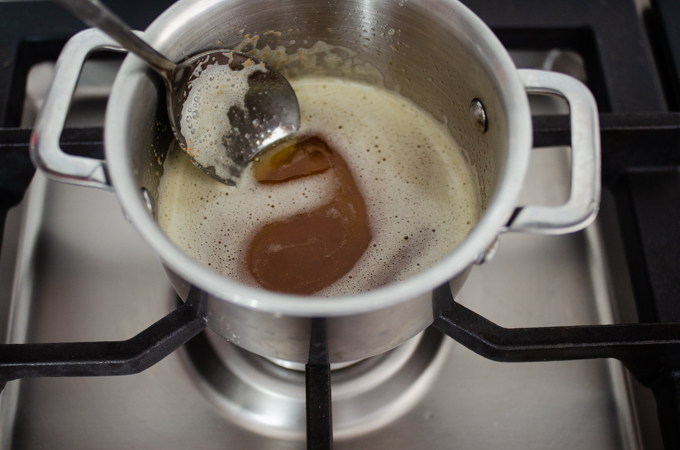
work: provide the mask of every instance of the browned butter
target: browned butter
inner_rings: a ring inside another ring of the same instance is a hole
[[[310,176],[330,170],[336,180],[334,193],[329,201],[316,209],[264,225],[253,237],[248,246],[245,258],[245,264],[253,278],[262,286],[273,291],[295,294],[312,294],[330,286],[350,271],[366,250],[372,237],[365,201],[347,164],[340,154],[333,151],[321,137],[313,136],[264,157],[255,166],[255,177],[259,183],[284,183],[293,179]]]

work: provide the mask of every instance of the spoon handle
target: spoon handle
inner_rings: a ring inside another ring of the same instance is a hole
[[[116,40],[126,48],[144,60],[148,65],[162,76],[167,83],[171,82],[176,64],[167,59],[134,33],[126,23],[98,0],[55,0],[53,1],[66,9],[85,23],[101,30]]]

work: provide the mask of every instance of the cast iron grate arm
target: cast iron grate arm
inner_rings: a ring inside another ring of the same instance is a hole
[[[311,327],[309,359],[305,369],[306,373],[306,410],[307,446],[308,450],[330,450],[333,446],[331,387],[330,367],[328,349],[326,320],[322,318],[313,318]]]
[[[70,377],[128,375],[141,372],[157,363],[207,327],[198,306],[205,293],[193,287],[186,303],[137,335],[125,341],[82,342],[25,344],[0,344],[0,390],[9,381],[23,378],[38,377]]]
[[[619,359],[642,384],[652,389],[656,397],[665,449],[680,449],[680,356],[680,323],[664,323],[603,325],[532,328],[503,328],[454,301],[448,283],[436,289],[433,296],[434,319],[433,326],[437,329],[483,357],[500,362],[530,362],[604,358]]]

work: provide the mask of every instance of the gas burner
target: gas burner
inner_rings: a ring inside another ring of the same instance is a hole
[[[287,368],[279,363],[241,349],[210,330],[206,331],[187,343],[182,351],[185,366],[200,389],[221,412],[232,421],[253,432],[280,439],[305,440],[305,375],[293,365]],[[372,432],[392,422],[407,413],[428,391],[447,358],[454,342],[430,327],[400,346],[380,355],[368,358],[347,366],[336,368],[331,372],[333,399],[333,430],[335,440],[350,439]]]

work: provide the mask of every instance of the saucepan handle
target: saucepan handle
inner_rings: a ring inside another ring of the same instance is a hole
[[[528,93],[554,95],[565,98],[569,104],[571,129],[571,191],[568,201],[564,204],[556,207],[526,206],[517,208],[504,230],[558,235],[579,231],[593,222],[599,208],[601,185],[599,120],[597,106],[593,95],[584,84],[572,77],[560,73],[538,70],[522,69],[517,72]]]
[[[48,95],[35,124],[30,142],[30,155],[34,165],[52,179],[73,184],[102,188],[111,190],[105,161],[96,159],[67,154],[61,148],[59,143],[72,99],[84,62],[91,53],[101,50],[123,51],[119,44],[97,29],[88,29],[77,34],[68,41],[57,60],[54,77]]]

